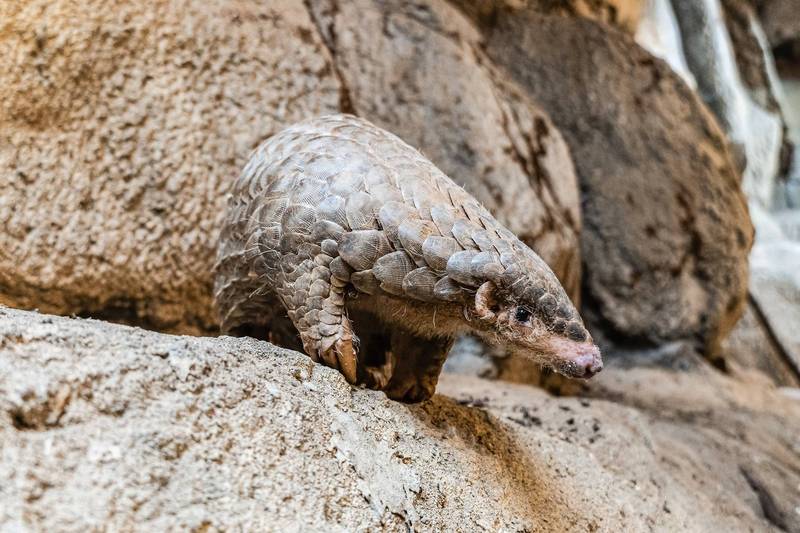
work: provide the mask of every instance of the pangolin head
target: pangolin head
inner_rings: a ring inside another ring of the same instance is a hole
[[[482,336],[488,340],[501,343],[566,376],[576,378],[588,378],[602,370],[603,366],[600,350],[594,343],[581,318],[555,275],[543,260],[530,249],[520,243],[521,247],[512,254],[502,254],[501,259],[502,268],[495,269],[480,286],[475,294],[474,307],[475,315],[482,324]]]

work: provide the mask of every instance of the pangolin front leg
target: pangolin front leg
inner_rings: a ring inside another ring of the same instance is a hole
[[[346,313],[344,289],[347,283],[331,273],[330,265],[334,258],[321,251],[313,257],[301,261],[294,266],[284,270],[276,291],[283,301],[289,316],[299,333],[304,349],[312,358],[340,371],[350,383],[357,383],[358,371],[356,343],[357,339],[353,333],[352,325]]]
[[[391,347],[393,355],[397,353],[395,369],[384,391],[389,398],[409,403],[414,403],[426,400],[434,394],[439,375],[448,353],[453,343],[453,339],[445,337],[436,337],[428,339],[415,336],[403,330],[394,330],[391,337]]]

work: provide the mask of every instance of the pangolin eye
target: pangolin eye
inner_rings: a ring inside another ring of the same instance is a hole
[[[531,311],[524,307],[517,307],[515,314],[515,317],[517,321],[522,323],[526,322],[530,319],[531,315]]]

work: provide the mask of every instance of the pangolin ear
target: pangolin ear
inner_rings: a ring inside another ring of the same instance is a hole
[[[497,288],[494,283],[490,281],[485,281],[478,289],[475,296],[475,305],[476,315],[483,320],[494,320],[496,317],[496,313],[499,309],[499,303],[497,297]]]

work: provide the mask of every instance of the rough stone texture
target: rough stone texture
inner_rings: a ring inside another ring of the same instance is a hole
[[[224,215],[225,193],[254,146],[288,122],[338,109],[339,87],[326,50],[301,2],[285,0],[275,2],[170,0],[155,3],[119,2],[112,9],[102,0],[79,2],[39,0],[3,2],[0,8],[0,56],[4,57],[0,70],[0,227],[0,301],[22,307],[37,307],[59,313],[82,313],[134,321],[158,328],[204,329],[214,326],[210,295],[217,229]]]
[[[768,65],[766,61],[772,61],[771,57],[765,55],[764,44],[769,52],[769,42],[761,43],[760,39],[764,34],[755,10],[748,0],[721,0],[725,26],[731,39],[738,69],[742,80],[748,88],[752,97],[763,107],[770,111],[779,113],[780,109],[770,78],[769,68],[774,69],[774,65]]]
[[[364,47],[368,38],[381,36],[383,47],[357,65],[348,59],[334,62],[328,47],[336,41],[327,26],[316,27],[303,1],[166,0],[151,5],[133,1],[117,2],[111,10],[103,0],[84,2],[14,0],[0,3],[0,150],[0,303],[64,314],[73,313],[136,323],[163,330],[194,332],[215,329],[211,303],[211,270],[227,189],[258,142],[289,124],[317,114],[357,110],[384,126],[403,125],[394,131],[407,139],[469,188],[488,175],[487,185],[474,193],[491,208],[507,210],[504,221],[513,221],[577,297],[580,274],[578,204],[574,173],[566,146],[547,118],[522,95],[493,77],[472,49],[464,17],[441,2],[429,3],[447,14],[446,33],[413,18],[431,7],[400,6],[398,15],[387,18],[388,37],[382,33],[378,4],[363,13],[364,29],[353,28],[352,44],[337,43],[331,50],[349,57],[345,46]],[[363,78],[351,92],[340,83],[350,77]],[[392,84],[413,82],[402,89]],[[424,57],[416,71],[413,62]]]
[[[645,5],[650,0],[449,0],[470,16],[476,19],[484,19],[493,17],[502,11],[509,12],[531,10],[547,14],[556,14],[568,16],[580,16],[618,27],[631,34],[635,32],[640,22]]]
[[[703,351],[711,355],[742,312],[747,286],[747,257],[753,234],[738,176],[732,166],[724,136],[694,93],[662,62],[652,57],[624,34],[585,19],[520,13],[486,22],[487,53],[544,106],[571,146],[583,197],[584,230],[581,237],[584,266],[584,311],[596,314],[596,328],[613,338],[624,334],[627,343],[695,339]]]
[[[680,32],[672,5],[671,0],[647,0],[643,9],[635,37],[637,43],[653,55],[662,59],[693,88],[697,86],[696,81],[687,64],[683,49]]]
[[[580,261],[578,242],[580,214],[574,169],[565,142],[545,113],[494,68],[481,49],[481,36],[462,13],[444,1],[432,0],[410,3],[403,0],[341,2],[334,0],[314,0],[308,3],[329,46],[353,111],[418,148],[446,174],[459,183],[493,213],[498,220],[541,255],[559,277],[573,300],[577,300],[580,282]]]
[[[438,397],[414,407],[388,401],[381,393],[350,388],[338,372],[314,364],[304,356],[249,339],[176,337],[93,321],[54,317],[2,308],[0,312],[0,501],[0,529],[83,531],[90,529],[133,530],[234,530],[239,528],[284,531],[428,530],[475,531],[800,531],[796,488],[800,482],[800,400],[762,386],[734,381],[707,370],[694,375],[642,369],[607,372],[588,393],[595,398],[554,398],[534,388],[445,375]]]
[[[778,46],[788,41],[800,39],[800,5],[800,0],[752,0],[758,9],[761,20],[770,41],[773,46]]]
[[[776,338],[771,325],[762,312],[759,306],[751,301],[747,306],[743,315],[730,334],[723,343],[723,351],[727,367],[733,372],[748,372],[752,370],[756,370],[766,376],[773,383],[779,386],[787,386],[796,387],[800,386],[800,373],[797,368],[787,357],[781,344]]]
[[[748,85],[749,69],[745,69],[745,79],[741,76],[745,47],[740,34],[750,32],[753,39],[762,38],[754,44],[765,54],[769,52],[769,46],[759,29],[754,15],[740,11],[741,24],[746,24],[746,28],[738,28],[739,41],[732,42],[730,28],[737,29],[736,19],[731,16],[726,17],[726,11],[719,0],[673,0],[676,17],[681,28],[684,48],[688,64],[697,82],[699,94],[720,121],[739,157],[743,175],[743,188],[749,199],[770,208],[774,194],[776,177],[781,173],[784,160],[781,156],[786,149],[783,142],[784,124],[778,106],[764,106],[768,98]],[[767,76],[766,56],[762,56],[760,64]],[[733,2],[728,2],[728,15],[734,14]],[[737,54],[734,44],[739,44],[741,52]],[[747,58],[753,62],[757,58]]]
[[[770,241],[759,239],[754,247],[751,257],[751,273],[750,290],[754,303],[766,319],[774,336],[787,359],[794,367],[795,371],[800,373],[800,308],[800,272],[797,267],[800,263],[800,242],[785,239]]]

